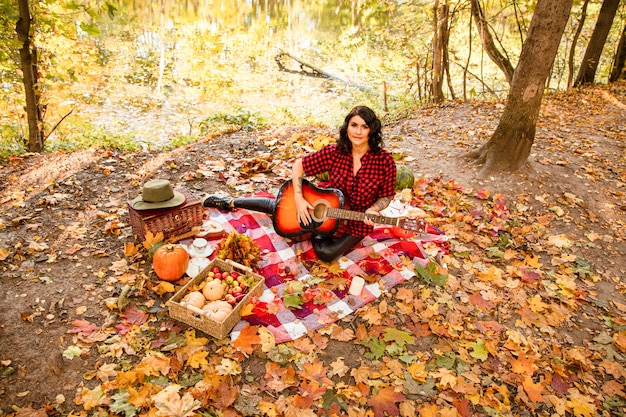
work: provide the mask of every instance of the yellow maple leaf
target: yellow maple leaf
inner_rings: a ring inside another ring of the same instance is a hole
[[[345,363],[343,357],[338,357],[334,362],[330,363],[331,372],[331,376],[334,375],[341,377],[345,376],[350,369]]]
[[[261,348],[262,352],[269,352],[276,344],[275,337],[273,333],[269,331],[266,327],[262,326],[263,327],[259,327],[259,333]]]
[[[254,306],[252,303],[248,303],[243,306],[242,307],[239,312],[240,317],[243,317],[251,315],[255,314],[253,312]]]
[[[503,272],[501,269],[494,266],[492,266],[486,271],[480,271],[477,273],[477,277],[482,281],[500,281],[502,278]]]
[[[98,368],[97,372],[97,376],[99,380],[103,382],[107,382],[110,378],[115,378],[117,374],[117,373],[116,369],[117,365],[112,363],[111,364],[107,363],[105,363]]]
[[[242,369],[240,364],[232,359],[226,358],[222,358],[221,363],[215,367],[218,374],[222,376],[231,375],[237,375],[241,374]],[[204,352],[207,353],[209,352]]]
[[[151,231],[147,230],[146,229],[145,240],[143,241],[143,245],[146,250],[150,250],[154,244],[160,242],[164,240],[164,236],[163,232],[159,231],[155,236]]]
[[[102,389],[103,388],[99,385],[92,390],[87,389],[89,388],[82,388],[82,389],[75,400],[75,404],[82,404],[84,409],[88,411],[100,405],[104,405],[109,404],[111,400]]]
[[[354,339],[355,338],[355,334],[353,330],[349,328],[344,328],[340,326],[334,326],[334,327],[331,334],[331,338],[335,340],[342,341],[346,342]]]
[[[262,414],[268,417],[277,417],[279,416],[279,412],[278,412],[275,404],[271,402],[260,401],[259,403],[258,401],[258,407]]]
[[[536,294],[529,299],[529,306],[532,311],[538,313],[542,312],[548,308],[548,304],[544,303],[540,295]]]
[[[334,141],[333,139],[325,135],[318,135],[314,140],[313,146],[314,150],[318,150],[332,142],[330,141]]]
[[[444,388],[448,387],[453,389],[456,385],[457,381],[457,377],[452,371],[445,368],[439,368],[439,370],[430,374],[434,378],[440,380],[436,385],[439,387]]]
[[[407,368],[407,370],[412,377],[415,381],[425,382],[428,376],[428,372],[426,370],[426,364],[416,361],[411,363]]]
[[[175,292],[175,287],[172,283],[165,281],[161,281],[159,284],[152,288],[152,290],[160,296],[161,296],[166,293],[171,293]]]
[[[209,352],[205,351],[199,350],[193,353],[187,360],[187,365],[188,365],[193,368],[200,368],[205,366],[208,365],[206,358]]]
[[[187,347],[200,346],[204,346],[208,343],[208,339],[204,337],[196,337],[196,333],[194,329],[189,328],[184,334],[187,342],[186,345]]]
[[[570,388],[568,391],[569,399],[566,403],[567,407],[571,409],[576,416],[580,416],[591,417],[596,415],[596,408],[594,399],[586,395],[581,394],[576,388]]]
[[[128,394],[129,392],[128,402],[137,408],[148,406],[149,402],[153,396],[157,394],[162,388],[161,386],[151,383],[145,383],[137,390],[133,387],[128,387]]]
[[[139,371],[143,370],[143,375],[151,375],[158,376],[159,374],[163,375],[167,375],[170,370],[170,358],[160,353],[155,352],[144,358],[141,362],[135,369]]]
[[[535,255],[532,256],[528,255],[525,258],[525,263],[530,267],[538,269],[542,267],[542,263],[539,261],[539,257]]]
[[[122,371],[117,373],[115,380],[115,384],[120,388],[126,388],[132,386],[138,380],[144,376],[144,375],[136,370],[132,370],[128,371]]]
[[[355,380],[355,382],[359,383],[365,383],[369,382],[372,378],[371,379],[372,370],[369,366],[365,365],[362,365],[358,367],[360,368],[353,368],[350,374]]]
[[[421,406],[418,410],[419,414],[419,417],[435,417],[439,416],[440,408],[440,407],[435,404],[426,404]]]
[[[138,253],[138,248],[134,243],[130,242],[126,242],[124,245],[124,255],[125,257],[129,257],[133,256]]]
[[[403,416],[416,416],[417,414],[415,403],[414,401],[403,401],[399,406],[400,415]]]
[[[559,397],[555,395],[549,394],[551,395],[546,395],[546,397],[550,402],[559,416],[565,416],[567,411],[566,406],[566,400]]]
[[[367,321],[370,325],[376,325],[381,324],[382,320],[382,316],[379,311],[375,308],[368,308],[362,316],[363,319]]]
[[[396,297],[396,298],[407,303],[412,302],[414,297],[414,293],[412,289],[410,288],[401,287],[397,290]]]

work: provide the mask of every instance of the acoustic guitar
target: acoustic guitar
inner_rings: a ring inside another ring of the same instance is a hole
[[[340,190],[332,188],[320,188],[303,178],[302,188],[303,196],[313,207],[311,215],[314,221],[307,225],[302,224],[297,218],[293,184],[291,180],[286,181],[281,187],[277,195],[273,223],[274,228],[279,235],[285,237],[293,237],[312,232],[321,235],[333,235],[340,225],[340,220],[364,221],[366,216],[375,223],[399,227],[405,230],[424,232],[427,225],[419,219],[401,218],[394,218],[365,214],[360,212],[344,209],[344,196]]]

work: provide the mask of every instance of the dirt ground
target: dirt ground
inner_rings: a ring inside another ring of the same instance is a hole
[[[197,174],[208,159],[249,158],[270,150],[262,143],[270,138],[283,142],[297,135],[335,134],[334,130],[309,127],[298,127],[256,132],[239,132],[196,143],[168,152],[145,152],[129,155],[98,150],[26,156],[12,159],[0,168],[0,376],[0,414],[13,412],[11,406],[40,408],[49,403],[63,403],[64,414],[72,411],[77,388],[83,384],[86,371],[92,369],[98,355],[68,361],[61,353],[70,345],[70,323],[79,318],[101,323],[104,300],[120,291],[111,279],[111,266],[123,257],[124,242],[133,241],[124,203],[136,196],[143,182],[151,178],[166,178],[201,195],[218,190],[234,193],[245,190],[229,187],[223,182]],[[408,166],[417,176],[455,182],[468,189],[486,189],[527,205],[529,211],[550,213],[558,206],[566,209],[550,223],[551,233],[579,237],[594,233],[592,243],[575,249],[586,259],[592,260],[602,279],[596,286],[594,296],[599,306],[614,302],[625,307],[626,234],[626,84],[598,86],[573,93],[547,96],[541,113],[534,145],[527,165],[520,173],[480,179],[477,168],[461,158],[463,153],[482,144],[496,126],[504,104],[498,102],[452,103],[425,109],[385,127],[387,148],[407,155],[401,163]],[[588,337],[585,329],[597,326],[599,314],[579,317],[581,325],[563,337],[576,341]],[[356,349],[342,352],[347,364],[356,362],[361,352]],[[115,219],[122,219],[121,227],[115,227]],[[333,348],[329,346],[325,355],[333,355]],[[286,165],[277,173],[286,172]]]

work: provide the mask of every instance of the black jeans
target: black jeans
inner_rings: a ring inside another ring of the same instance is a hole
[[[330,262],[336,259],[360,242],[364,238],[345,234],[341,237],[321,236],[317,235],[313,236],[311,240],[314,251],[317,257],[324,262]],[[275,206],[276,200],[269,198],[234,198],[233,203],[234,207],[246,209],[265,213],[273,217],[275,210]]]

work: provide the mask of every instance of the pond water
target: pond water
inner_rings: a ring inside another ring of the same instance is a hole
[[[377,46],[369,31],[388,25],[389,15],[378,10],[361,7],[361,1],[273,1],[269,0],[193,1],[143,1],[128,2],[115,19],[104,21],[97,47],[105,62],[103,74],[108,83],[92,100],[100,105],[82,112],[94,116],[98,124],[147,142],[165,142],[173,136],[198,134],[201,120],[216,114],[257,114],[271,124],[316,124],[336,126],[351,107],[357,104],[369,105],[379,113],[384,109],[383,85],[402,87],[392,70],[381,76],[381,62],[390,62],[390,55]],[[304,73],[316,70],[326,77],[313,77]],[[298,61],[309,64],[302,67]]]

